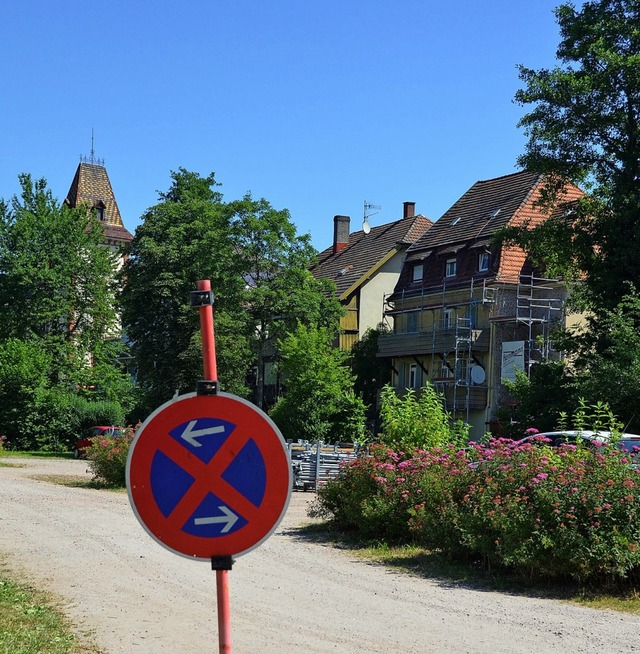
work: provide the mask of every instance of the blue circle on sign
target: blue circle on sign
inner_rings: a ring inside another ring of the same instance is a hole
[[[254,440],[250,438],[222,473],[220,477],[259,509],[265,496],[267,477],[266,465],[261,452]],[[201,417],[182,423],[170,431],[169,435],[184,448],[205,464],[210,462],[236,427],[233,423],[215,418]],[[213,493],[209,491],[180,529],[187,534],[208,538],[231,534],[243,528],[248,522],[237,509],[221,500]],[[151,490],[158,507],[164,517],[168,518],[195,481],[194,477],[162,452],[158,450],[153,456],[150,473]]]

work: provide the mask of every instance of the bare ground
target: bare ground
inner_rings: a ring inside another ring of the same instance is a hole
[[[554,600],[484,591],[401,574],[351,558],[350,553],[308,541],[295,527],[308,521],[305,508],[314,495],[294,492],[287,514],[273,536],[257,549],[239,558],[229,576],[233,645],[234,654],[331,653],[468,653],[472,654],[521,653],[611,653],[640,652],[640,617],[578,607]],[[39,475],[73,475],[89,479],[86,462],[67,460],[3,460],[24,467],[0,467],[0,551],[13,569],[64,599],[64,609],[80,631],[89,633],[104,652],[144,654],[218,652],[215,575],[206,563],[191,561],[167,551],[152,540],[137,522],[125,493],[68,487],[35,478]]]

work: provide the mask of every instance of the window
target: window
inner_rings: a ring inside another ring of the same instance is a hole
[[[452,329],[454,322],[454,309],[450,308],[444,308],[442,311],[442,329]]]
[[[443,360],[441,363],[439,372],[438,373],[438,377],[441,379],[449,379],[453,377],[453,372],[450,366],[446,360]]]
[[[422,280],[423,278],[424,267],[422,263],[414,264],[412,271],[412,282],[417,282]]]
[[[95,207],[96,214],[96,218],[101,221],[105,220],[104,219],[104,207],[100,206]]]
[[[490,258],[490,252],[481,252],[478,257],[478,272],[485,272],[489,270]]]
[[[406,314],[407,326],[407,333],[414,333],[418,331],[419,313],[414,311],[415,312],[410,312]]]
[[[445,267],[445,277],[452,277],[456,276],[457,268],[457,261],[456,257],[451,259],[447,259]]]
[[[420,388],[421,384],[421,372],[418,368],[417,364],[413,363],[409,365],[408,376],[408,388],[416,389]]]

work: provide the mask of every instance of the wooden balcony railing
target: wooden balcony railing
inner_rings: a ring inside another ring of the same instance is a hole
[[[487,352],[489,348],[489,328],[466,330],[466,333],[458,332],[454,329],[421,331],[421,332],[385,334],[381,335],[378,342],[378,357],[393,357],[419,355],[450,352],[456,349],[463,349],[467,347],[460,336],[469,336],[471,344],[471,349],[475,351]]]

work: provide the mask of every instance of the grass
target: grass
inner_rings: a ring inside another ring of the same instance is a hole
[[[62,612],[56,599],[50,594],[37,590],[26,584],[14,580],[4,567],[0,567],[0,654],[99,654],[103,652],[93,644],[74,634],[71,624]]]
[[[332,529],[330,523],[324,522],[299,527],[298,533],[309,540],[327,543],[338,549],[348,550],[350,555],[367,562],[385,566],[409,574],[431,579],[448,586],[457,585],[485,590],[490,589],[518,595],[558,599],[596,609],[614,611],[640,615],[640,592],[633,587],[613,588],[607,592],[584,587],[570,581],[563,580],[561,584],[536,582],[526,583],[520,578],[504,570],[484,570],[478,562],[467,562],[453,561],[440,552],[427,550],[416,545],[391,545],[382,541],[371,541],[352,533],[341,533]]]
[[[30,478],[37,480],[75,488],[84,488],[98,490],[109,490],[119,492],[126,492],[126,487],[110,485],[95,479],[87,479],[83,477],[68,475],[34,475]]]

